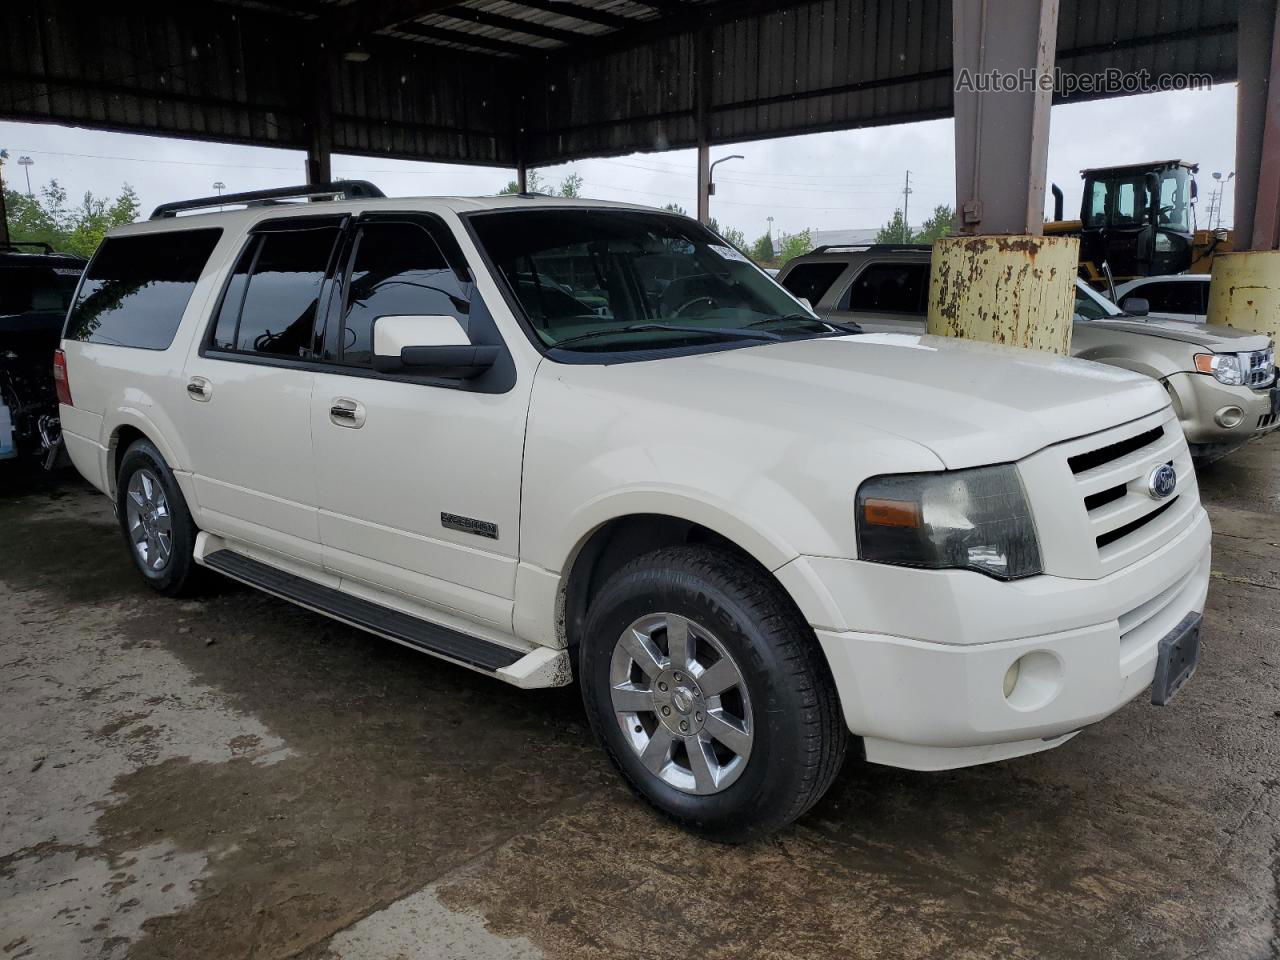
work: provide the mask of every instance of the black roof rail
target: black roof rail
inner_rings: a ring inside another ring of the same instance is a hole
[[[342,180],[327,183],[293,186],[199,198],[162,204],[156,207],[150,216],[151,220],[176,217],[177,212],[228,205],[243,205],[251,206],[271,204],[281,200],[305,198],[316,199],[354,199],[381,198],[386,195],[374,184],[363,180]]]
[[[23,247],[31,247],[38,248],[42,253],[49,254],[53,254],[56,252],[50,243],[39,241],[6,241],[0,243],[0,251],[7,252],[21,252],[16,248]]]
[[[819,254],[834,250],[851,249],[882,253],[891,252],[916,252],[933,249],[931,244],[892,243],[874,243],[825,244],[817,247],[808,252],[812,254]]]

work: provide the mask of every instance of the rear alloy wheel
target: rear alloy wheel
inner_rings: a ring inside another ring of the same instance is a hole
[[[116,486],[116,508],[123,536],[135,565],[153,589],[168,596],[183,595],[196,585],[198,568],[194,560],[194,549],[197,530],[173,473],[155,446],[145,439],[139,439],[129,447],[122,458]]]
[[[748,559],[726,549],[691,545],[662,549],[633,560],[617,571],[591,600],[579,650],[579,676],[588,719],[607,753],[639,795],[683,825],[721,842],[741,842],[783,827],[809,809],[826,791],[840,766],[848,737],[832,680],[813,631],[774,579]]]

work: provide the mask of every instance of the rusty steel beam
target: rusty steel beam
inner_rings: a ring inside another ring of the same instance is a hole
[[[1041,235],[1047,172],[1047,150],[1052,87],[1033,83],[1030,89],[983,91],[984,78],[991,74],[1014,75],[1033,70],[1036,78],[1053,73],[1059,0],[1024,0],[1011,4],[990,0],[953,0],[953,58],[957,208],[959,227],[962,233]]]
[[[1270,0],[1242,0],[1238,43],[1239,77],[1237,100],[1236,182],[1235,193],[1235,250],[1275,250],[1280,247],[1280,12]]]

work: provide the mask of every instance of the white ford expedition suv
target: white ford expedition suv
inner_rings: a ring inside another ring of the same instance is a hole
[[[66,446],[82,475],[114,500],[132,562],[160,593],[179,594],[203,566],[347,623],[525,688],[578,682],[595,735],[634,789],[669,816],[721,840],[738,840],[786,825],[823,796],[853,738],[868,761],[925,771],[1007,759],[1057,746],[1145,691],[1160,705],[1193,673],[1209,572],[1210,531],[1186,445],[1165,391],[1150,378],[1069,358],[915,334],[860,334],[818,318],[720,238],[690,219],[634,206],[531,197],[388,199],[352,183],[323,187],[327,202],[263,204],[257,194],[159,207],[151,221],[114,230],[99,248],[78,289],[55,366]],[[243,211],[195,214],[192,210],[249,200]]]

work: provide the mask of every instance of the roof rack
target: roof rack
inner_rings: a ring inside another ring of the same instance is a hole
[[[0,251],[7,252],[21,252],[16,249],[22,247],[29,247],[38,248],[42,253],[51,254],[55,253],[54,249],[48,242],[32,241],[6,241],[0,243]]]
[[[341,180],[327,183],[293,186],[199,198],[162,204],[156,207],[150,216],[151,220],[173,218],[178,212],[230,205],[256,206],[273,204],[285,199],[354,199],[381,198],[386,195],[374,184],[363,180]]]
[[[931,244],[914,244],[866,243],[845,243],[843,244],[826,244],[816,247],[808,253],[813,254],[819,254],[835,250],[854,249],[880,253],[893,252],[917,252],[931,249]]]

